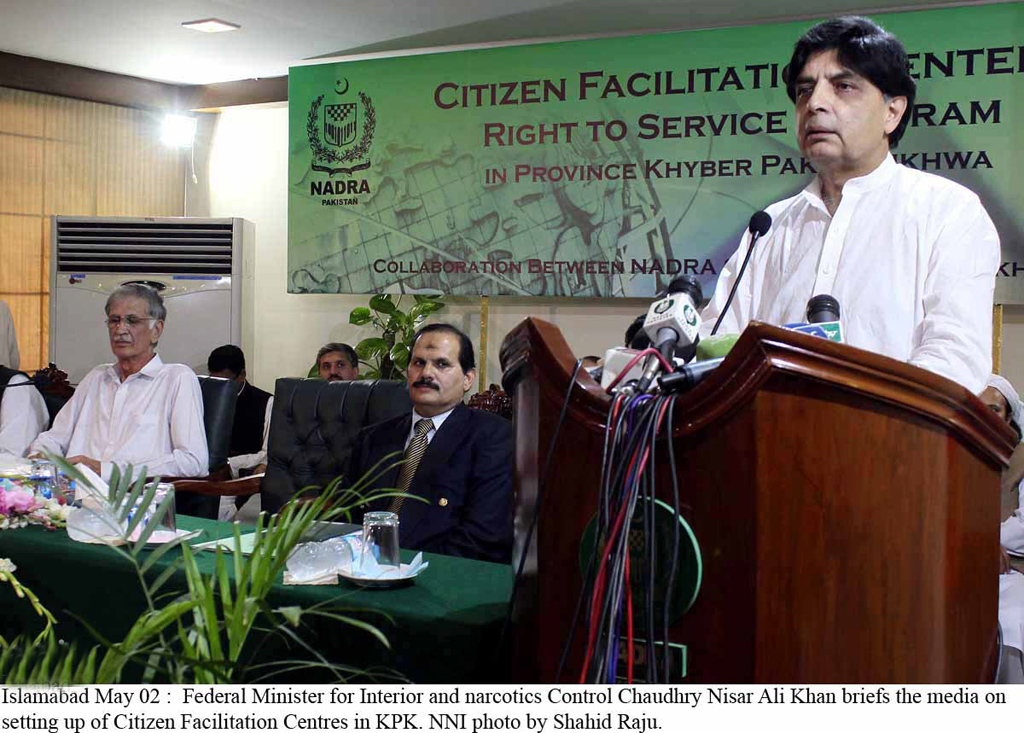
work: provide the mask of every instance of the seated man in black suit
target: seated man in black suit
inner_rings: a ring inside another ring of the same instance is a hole
[[[262,473],[266,470],[267,456],[267,443],[273,404],[273,395],[248,383],[244,353],[238,346],[229,344],[215,348],[208,357],[207,367],[210,376],[232,380],[237,386],[238,393],[229,449],[228,462],[232,479]],[[237,518],[235,513],[251,500],[258,503],[249,496],[230,497],[222,495],[218,511],[218,518],[223,521],[230,521]]]
[[[512,478],[513,457],[511,424],[499,416],[466,407],[461,400],[476,378],[473,344],[458,328],[445,324],[431,324],[420,329],[415,338],[408,370],[408,385],[414,413],[367,427],[360,434],[353,451],[348,477],[356,481],[388,454],[404,452],[405,462],[384,473],[366,489],[393,487],[422,499],[382,499],[363,508],[399,512],[401,547],[506,563],[511,561],[513,525]]]

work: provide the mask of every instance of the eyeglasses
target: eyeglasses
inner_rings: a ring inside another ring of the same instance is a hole
[[[104,321],[109,329],[116,329],[123,321],[128,327],[133,328],[146,321],[157,320],[152,317],[140,317],[132,315],[129,315],[122,318],[118,316],[109,317]]]

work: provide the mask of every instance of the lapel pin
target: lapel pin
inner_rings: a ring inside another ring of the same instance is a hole
[[[443,507],[447,506],[448,502],[447,498],[442,497],[439,501],[439,505]]]

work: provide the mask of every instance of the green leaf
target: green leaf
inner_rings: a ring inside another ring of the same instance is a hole
[[[372,310],[389,315],[394,315],[397,311],[397,307],[391,298],[391,294],[379,294],[373,296],[370,301],[369,306]]]
[[[355,348],[357,354],[360,359],[370,359],[379,356],[387,350],[388,346],[384,339],[380,338],[368,338],[359,342]]]
[[[396,367],[404,371],[408,366],[410,358],[410,351],[408,346],[404,343],[397,343],[390,349],[390,356]]]
[[[352,310],[349,319],[349,324],[361,326],[370,322],[371,318],[371,313],[369,308],[365,307],[357,307]]]
[[[300,625],[302,614],[302,608],[297,606],[278,607],[276,611],[284,617],[293,627],[297,627]]]
[[[425,317],[438,311],[444,308],[446,304],[435,301],[426,301],[428,302],[419,303],[412,308],[409,313],[410,320],[414,320],[418,318]]]
[[[418,294],[414,295],[415,304],[430,303],[439,303],[443,307],[444,303],[441,300],[442,296],[438,295],[423,295]]]

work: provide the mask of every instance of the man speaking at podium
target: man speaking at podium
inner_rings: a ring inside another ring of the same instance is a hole
[[[939,373],[979,393],[991,371],[991,329],[993,290],[1000,257],[998,234],[976,195],[957,183],[897,164],[889,151],[897,145],[909,122],[916,90],[905,49],[897,38],[865,18],[845,17],[822,22],[799,39],[783,76],[794,107],[799,148],[818,174],[801,193],[767,207],[772,223],[766,235],[756,242],[745,276],[737,278],[747,251],[747,236],[722,270],[713,298],[703,313],[702,337],[707,337],[739,279],[735,295],[722,320],[721,333],[742,331],[752,319],[776,325],[802,321],[809,298],[828,293],[840,302],[845,342]]]

